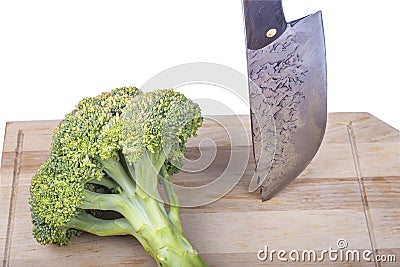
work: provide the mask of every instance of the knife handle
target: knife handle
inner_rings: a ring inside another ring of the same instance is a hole
[[[285,30],[287,26],[283,11],[282,2],[281,0],[266,0],[262,1],[248,0],[243,0],[243,9],[245,25],[247,49],[256,50],[266,46],[278,38]]]

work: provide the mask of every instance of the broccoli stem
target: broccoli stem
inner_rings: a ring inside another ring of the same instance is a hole
[[[160,179],[166,192],[169,204],[169,211],[168,215],[171,220],[178,229],[183,233],[183,229],[180,220],[180,215],[179,217],[180,210],[178,198],[171,183],[171,180],[166,168],[165,165],[163,165],[160,172],[162,177]]]
[[[112,220],[106,220],[98,218],[86,213],[83,209],[79,215],[72,217],[70,221],[64,226],[76,229],[94,234],[100,236],[128,235],[134,233],[134,231],[130,225],[125,218],[120,218]]]
[[[126,194],[128,198],[134,197],[135,195],[135,181],[132,180],[126,172],[124,168],[120,162],[118,160],[110,158],[110,159],[103,160],[101,159],[99,160],[108,176],[112,178],[115,182],[119,184],[122,189]]]
[[[153,153],[145,151],[142,158],[133,163],[128,163],[128,169],[131,175],[135,180],[138,186],[136,188],[136,193],[140,195],[143,199],[147,195],[155,196],[157,189],[157,175],[166,158],[164,153],[160,153],[157,151]]]
[[[106,175],[104,175],[101,180],[93,179],[88,182],[89,183],[90,183],[103,186],[109,189],[116,189],[118,186],[113,180]]]
[[[80,207],[84,209],[113,210],[120,213],[126,221],[114,221],[113,223],[101,221],[100,227],[91,226],[91,222],[84,221],[87,224],[77,223],[79,227],[71,227],[96,234],[99,233],[103,235],[109,230],[117,231],[120,234],[129,234],[137,238],[146,250],[157,262],[161,266],[206,266],[205,262],[201,259],[197,252],[184,236],[182,231],[171,221],[163,206],[159,206],[159,201],[151,196],[128,198],[123,194],[102,194],[84,190],[84,196],[83,203]],[[128,222],[130,228],[126,227]],[[97,218],[90,218],[96,221]],[[71,224],[76,222],[71,220]],[[81,215],[76,216],[79,219]],[[87,229],[83,229],[84,225]]]
[[[87,213],[83,210],[80,214],[72,218],[65,226],[69,228],[72,228],[86,232],[99,236],[131,235],[134,236],[141,244],[144,248],[147,253],[151,254],[151,249],[143,238],[136,232],[125,218],[119,218],[111,220],[106,220],[95,217]]]
[[[159,266],[207,266],[205,262],[200,257],[196,251],[184,236],[182,231],[178,228],[175,225],[165,213],[161,210],[157,200],[151,197],[148,197],[140,201],[144,207],[151,222],[137,231],[143,238],[150,248],[152,254]],[[125,218],[130,222],[136,219],[131,210],[127,210],[123,212]]]
[[[146,215],[145,211],[143,211],[140,205],[135,205],[131,203],[136,201],[136,197],[132,199],[132,202],[127,198],[123,195],[119,194],[105,194],[97,193],[86,190],[84,190],[84,194],[83,202],[79,207],[83,209],[106,210],[110,210],[115,211],[121,214],[125,217],[128,210],[130,212],[131,216],[135,217],[135,220],[129,221],[132,227],[136,230],[141,228],[150,222]]]
[[[179,216],[179,205],[177,197],[170,182],[170,178],[164,164],[166,158],[164,153],[158,151],[154,153],[146,151],[143,157],[133,164],[129,163],[125,167],[116,159],[99,160],[108,176],[123,189],[117,193],[109,194],[96,193],[85,189],[83,202],[80,208],[85,209],[110,210],[118,212],[123,216],[125,220],[101,221],[99,226],[91,226],[91,221],[85,221],[74,228],[97,234],[107,235],[107,230],[121,234],[129,234],[137,238],[144,248],[156,261],[159,266],[207,266],[190,243],[184,236]],[[157,188],[159,176],[163,184],[170,204],[169,212],[167,213],[159,195]],[[102,220],[97,218],[89,218],[93,220]]]

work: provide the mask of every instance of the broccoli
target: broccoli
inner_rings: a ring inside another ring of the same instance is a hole
[[[179,203],[170,181],[170,175],[180,170],[185,150],[185,144],[188,138],[195,135],[203,120],[199,106],[183,95],[172,90],[160,90],[144,93],[133,87],[115,89],[98,96],[81,100],[74,110],[66,116],[54,131],[48,160],[39,169],[32,179],[29,198],[33,228],[33,235],[40,244],[54,243],[65,246],[72,237],[88,232],[99,236],[132,235],[139,241],[149,255],[153,257],[159,266],[207,266],[184,235],[179,216]],[[165,205],[161,200],[158,184],[161,183],[170,205]]]

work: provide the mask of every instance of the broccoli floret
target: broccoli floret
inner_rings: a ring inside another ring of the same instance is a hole
[[[144,248],[156,261],[159,266],[205,266],[204,262],[189,242],[184,236],[179,216],[179,203],[170,181],[170,175],[177,172],[181,166],[187,139],[195,135],[203,120],[199,106],[183,95],[172,90],[158,90],[144,94],[134,87],[116,89],[92,98],[84,98],[72,112],[67,115],[54,132],[49,158],[39,169],[32,180],[30,191],[30,203],[34,237],[41,244],[56,243],[63,246],[74,236],[86,231],[99,236],[122,235],[131,235],[137,238]],[[159,182],[163,184],[164,190],[169,202],[168,209],[162,201],[157,186]],[[114,212],[114,218],[103,218],[103,213]]]

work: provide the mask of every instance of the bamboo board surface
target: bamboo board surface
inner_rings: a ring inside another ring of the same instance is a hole
[[[317,263],[301,262],[298,266],[342,265],[347,266],[400,266],[400,132],[367,113],[331,113],[328,117],[327,131],[320,149],[311,163],[297,179],[272,199],[262,204],[257,194],[248,194],[247,189],[255,164],[250,158],[243,171],[243,177],[227,195],[210,204],[195,208],[182,208],[181,218],[186,236],[210,266],[260,266],[289,265],[276,259],[263,262],[257,259],[257,252],[267,245],[270,250],[312,250],[321,251],[330,247],[337,249],[337,240],[344,237],[350,250],[372,250],[378,255],[395,255],[398,263],[350,262],[325,260]],[[155,266],[154,262],[145,252],[133,237],[99,237],[87,234],[72,239],[67,246],[61,247],[55,245],[39,246],[31,235],[31,226],[28,202],[30,180],[40,165],[47,159],[52,133],[59,121],[7,122],[2,158],[0,192],[0,256],[3,266],[101,266],[107,264],[118,266]],[[196,139],[189,141],[187,156],[194,159],[199,156],[198,141],[207,137],[214,140],[202,143],[202,152],[214,149],[216,144],[215,160],[202,171],[194,174],[180,173],[171,178],[179,185],[199,185],[208,183],[221,175],[235,150],[240,155],[247,155],[250,148],[249,134],[250,124],[247,116],[240,117],[245,129],[239,125],[233,116],[216,116],[206,120]],[[235,180],[241,173],[239,169],[228,173],[228,178]],[[233,165],[238,166],[244,160],[239,157]]]

